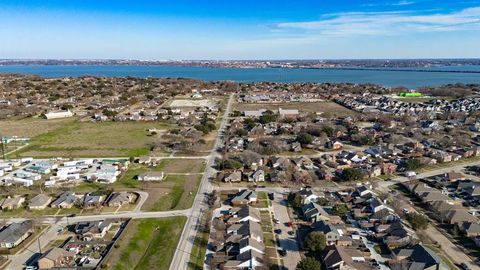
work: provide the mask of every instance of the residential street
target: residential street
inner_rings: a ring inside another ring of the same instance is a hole
[[[479,165],[480,161],[471,161],[473,162],[468,162],[456,164],[455,165],[439,169],[432,170],[424,173],[421,173],[415,176],[416,179],[419,179],[428,177],[453,171],[460,172],[462,171],[464,167],[469,166]],[[389,181],[378,182],[378,188],[376,189],[380,189],[384,191],[387,191],[389,186],[395,184],[409,181],[410,179],[406,177],[401,176],[393,178]]]
[[[231,94],[224,112],[215,143],[207,160],[207,164],[196,196],[192,208],[187,211],[189,211],[187,215],[188,219],[185,226],[170,266],[170,270],[180,270],[187,269],[188,263],[190,260],[190,255],[198,229],[198,225],[203,211],[207,206],[205,200],[205,196],[213,190],[213,186],[211,182],[217,171],[213,167],[216,159],[221,157],[220,153],[217,151],[223,144],[223,136],[225,132],[233,102],[234,96],[235,95]]]
[[[437,229],[434,225],[430,224],[424,232],[432,239],[438,242],[445,254],[456,264],[465,263],[472,269],[479,269],[478,265],[474,264],[471,258],[464,253],[461,248],[454,244]],[[424,178],[453,171],[460,172],[467,166],[477,165],[480,164],[478,160],[473,162],[463,163],[450,167],[434,170],[419,174],[415,177],[418,179]],[[384,191],[388,190],[388,186],[395,184],[409,181],[409,179],[405,177],[398,177],[389,181],[379,182],[378,189]],[[405,200],[398,198],[401,203],[403,203],[401,207],[419,212],[407,202],[408,198],[405,198]]]
[[[284,266],[288,269],[295,269],[297,264],[301,259],[297,238],[296,234],[292,235],[287,234],[290,231],[294,231],[294,229],[285,225],[291,221],[288,213],[286,205],[286,201],[283,197],[283,192],[275,192],[274,195],[275,199],[272,202],[272,206],[275,217],[279,220],[279,224],[275,225],[275,229],[281,229],[281,234],[278,235],[280,247],[287,251],[287,255],[283,259]]]

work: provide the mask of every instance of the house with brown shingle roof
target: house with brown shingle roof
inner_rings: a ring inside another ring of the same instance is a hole
[[[464,209],[456,209],[448,212],[446,216],[446,220],[448,223],[453,225],[456,224],[460,225],[465,222],[471,222],[475,223],[479,222],[478,218],[474,217],[474,216]]]

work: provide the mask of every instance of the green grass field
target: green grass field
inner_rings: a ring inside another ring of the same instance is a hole
[[[168,269],[186,221],[186,217],[173,217],[169,218],[133,220],[124,233],[121,240],[121,244],[118,248],[114,248],[108,259],[108,269],[121,270],[127,270],[134,269],[138,270],[149,269],[161,270]]]
[[[122,157],[148,155],[150,149],[149,145],[156,140],[156,136],[148,136],[146,129],[151,128],[162,129],[166,129],[170,126],[164,123],[124,122],[106,122],[96,123],[90,122],[70,121],[63,124],[56,128],[36,136],[31,139],[30,145],[15,153],[15,155],[37,157]]]

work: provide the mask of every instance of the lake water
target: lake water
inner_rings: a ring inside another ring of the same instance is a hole
[[[362,83],[373,83],[388,86],[404,86],[410,88],[428,85],[432,86],[453,83],[480,83],[480,66],[437,67],[427,68],[421,68],[422,70],[441,71],[443,72],[433,72],[373,70],[331,69],[294,69],[272,68],[250,68],[246,69],[238,68],[217,68],[195,67],[163,66],[94,66],[84,65],[80,66],[56,65],[34,65],[30,66],[16,65],[14,66],[0,66],[0,73],[14,73],[35,74],[47,77],[79,76],[88,75],[102,76],[167,77],[179,77],[206,80],[229,80],[241,82],[256,82],[260,81],[283,82],[339,82]],[[478,73],[447,72],[449,71],[473,71]]]

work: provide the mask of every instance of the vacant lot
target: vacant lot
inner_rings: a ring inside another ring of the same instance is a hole
[[[155,170],[163,171],[166,173],[202,173],[205,169],[205,164],[206,164],[204,159],[163,159]]]
[[[99,123],[74,121],[65,123],[56,128],[37,136],[32,139],[30,145],[22,149],[18,153],[22,156],[45,157],[114,157],[137,156],[149,154],[149,144],[155,141],[156,136],[161,135],[149,136],[146,129],[151,128],[162,129],[166,129],[168,125],[161,123],[129,122],[105,122]]]
[[[170,218],[133,220],[123,233],[120,240],[120,244],[118,248],[113,248],[106,263],[108,269],[123,270],[135,269],[139,270],[146,269],[155,269],[157,270],[168,269],[170,264],[186,220],[186,217],[174,217]]]
[[[277,103],[237,103],[234,105],[234,109],[239,111],[264,109],[277,110],[280,108],[285,109],[297,109],[301,112],[321,112],[330,114],[333,116],[345,116],[355,114],[355,112],[337,104],[333,102],[327,101],[321,102],[304,102],[306,103],[299,102]]]
[[[56,129],[65,125],[73,122],[77,120],[76,118],[71,118],[57,119],[47,120],[39,118],[24,118],[26,119],[14,120],[4,120],[0,121],[0,134],[3,136],[14,136],[31,138]]]
[[[153,168],[148,168],[144,166],[136,164],[132,165],[126,173],[116,182],[111,186],[117,190],[143,190],[149,193],[149,197],[142,207],[143,211],[162,211],[186,209],[190,208],[196,195],[202,175],[197,172],[193,174],[183,173],[167,174],[163,181],[153,182],[141,182],[137,180],[137,176],[142,173],[152,171],[163,171],[163,169],[168,168],[173,171],[176,167],[175,163],[164,165]],[[200,167],[203,168],[202,160],[194,160],[190,168],[193,172],[198,171]],[[179,168],[175,170],[183,170]]]

